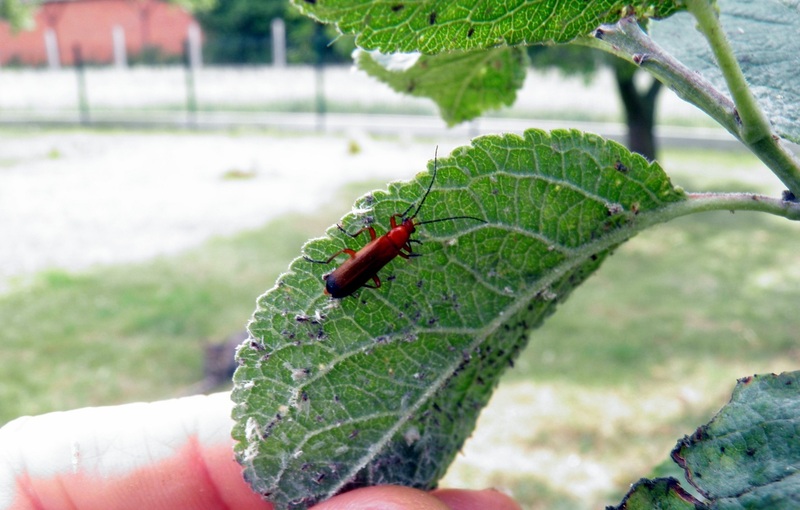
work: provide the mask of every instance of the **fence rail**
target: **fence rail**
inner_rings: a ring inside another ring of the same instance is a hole
[[[490,116],[449,130],[439,118],[436,108],[429,100],[401,95],[350,66],[310,66],[194,67],[175,65],[154,67],[77,67],[58,69],[0,69],[0,125],[106,125],[142,127],[219,128],[246,126],[302,130],[361,130],[384,133],[410,132],[433,135],[448,134],[460,136],[503,131],[520,131],[528,127],[576,127],[618,139],[624,137],[624,126],[614,121],[622,117],[611,75],[601,74],[588,86],[578,79],[566,80],[553,73],[543,74],[531,70],[515,104],[498,116]],[[712,141],[727,143],[732,139],[725,133],[714,129],[686,130],[662,128],[662,137],[680,139],[682,143]],[[662,94],[661,110],[683,120],[703,118],[694,108],[667,94]],[[547,119],[585,118],[581,123]]]

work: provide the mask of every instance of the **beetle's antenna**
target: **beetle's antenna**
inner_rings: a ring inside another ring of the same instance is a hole
[[[416,217],[420,210],[424,202],[431,190],[436,178],[437,170],[438,148],[438,144],[435,149],[434,165],[433,172],[433,176],[429,185],[419,204],[413,214],[409,217],[405,216],[414,206],[413,202],[400,217],[403,218],[412,219]]]
[[[473,220],[478,221],[485,224],[489,222],[485,220],[480,218],[470,216],[453,216],[455,217],[441,218],[437,219],[418,222],[415,222],[415,225],[427,224],[445,221],[452,220],[465,219],[469,219]]]

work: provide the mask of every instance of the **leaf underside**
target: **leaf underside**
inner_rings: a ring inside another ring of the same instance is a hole
[[[749,377],[739,381],[730,400],[711,421],[680,441],[672,452],[672,458],[685,470],[688,480],[707,501],[701,502],[689,495],[673,480],[643,480],[635,485],[618,510],[647,510],[655,508],[735,510],[748,509],[762,509],[779,510],[800,508],[800,443],[797,438],[800,431],[800,371],[777,375],[773,374]]]
[[[252,337],[237,350],[240,366],[234,377],[236,455],[252,488],[282,508],[304,508],[344,490],[360,486],[387,483],[432,489],[472,430],[499,377],[526,344],[530,334],[576,286],[586,279],[618,244],[633,235],[643,218],[684,198],[658,167],[614,142],[576,131],[528,131],[523,135],[483,136],[438,161],[436,181],[418,217],[422,221],[467,215],[487,221],[456,220],[420,225],[414,237],[423,243],[411,245],[420,257],[393,260],[379,274],[383,285],[377,289],[362,289],[354,296],[335,301],[324,295],[322,278],[347,256],[343,256],[328,267],[297,258],[273,288],[260,298],[249,328]],[[340,224],[352,233],[374,220],[381,235],[389,217],[418,202],[431,180],[428,174],[412,182],[390,185],[388,191],[367,195]],[[366,242],[329,228],[328,237],[308,242],[303,250],[311,259],[324,260],[346,246],[356,250]]]
[[[564,43],[588,34],[602,24],[616,22],[625,14],[633,13],[640,17],[663,18],[682,8],[676,0],[663,0],[628,2],[613,0],[592,0],[580,2],[567,2],[560,0],[541,0],[534,2],[522,0],[400,0],[366,1],[344,0],[293,0],[294,4],[304,13],[324,23],[334,24],[343,33],[356,35],[356,44],[363,49],[380,51],[384,53],[403,52],[419,52],[431,54],[455,50],[485,49],[506,45]]]
[[[740,65],[753,93],[779,135],[800,144],[800,125],[797,121],[800,116],[800,82],[797,78],[798,55],[800,51],[800,39],[797,35],[797,28],[800,24],[800,3],[796,1],[774,0],[718,0],[720,11],[720,21],[731,43]],[[652,25],[651,34],[656,41],[685,64],[708,79],[719,90],[727,92],[727,85],[707,43],[695,28],[695,19],[686,13]]]

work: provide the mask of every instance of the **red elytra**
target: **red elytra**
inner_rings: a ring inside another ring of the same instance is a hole
[[[486,223],[483,219],[470,216],[457,216],[425,221],[414,221],[431,190],[436,178],[438,146],[434,160],[433,178],[413,214],[406,216],[414,206],[413,202],[403,213],[390,216],[390,230],[379,238],[373,227],[366,227],[353,234],[349,234],[338,224],[337,228],[354,238],[366,231],[370,236],[370,241],[358,251],[347,248],[342,249],[323,261],[314,260],[304,256],[305,260],[313,263],[328,264],[344,252],[350,257],[332,272],[324,276],[325,282],[325,293],[334,298],[343,298],[352,294],[361,287],[380,288],[381,282],[377,273],[392,260],[398,256],[408,259],[419,255],[412,250],[411,243],[420,241],[411,238],[417,226],[437,222],[461,219],[469,219]],[[369,280],[373,281],[374,285],[368,285]]]

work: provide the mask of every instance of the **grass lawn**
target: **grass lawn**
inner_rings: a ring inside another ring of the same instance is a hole
[[[621,247],[531,338],[531,343],[505,379],[443,484],[508,488],[527,508],[560,509],[596,508],[617,503],[629,484],[649,474],[665,459],[677,439],[707,420],[727,399],[737,376],[800,368],[799,328],[800,277],[797,254],[799,225],[753,213],[711,213],[682,219],[648,231]],[[347,197],[311,217],[295,215],[231,237],[217,239],[185,253],[140,264],[106,267],[79,273],[48,271],[17,285],[0,297],[0,424],[20,415],[181,395],[202,377],[203,345],[241,330],[252,313],[256,297],[270,287],[307,238],[318,236],[348,208],[352,199],[375,185],[350,186],[340,194]],[[704,153],[674,150],[663,155],[676,182],[688,189],[729,189],[748,169],[759,172],[756,160],[740,153],[717,154],[710,162]],[[775,192],[756,181],[745,184],[749,190]],[[701,160],[702,175],[693,174]]]

